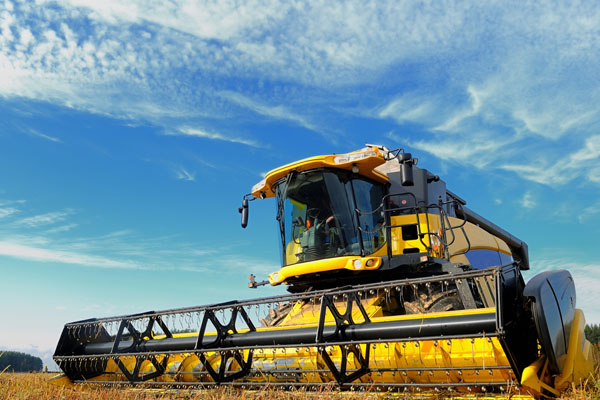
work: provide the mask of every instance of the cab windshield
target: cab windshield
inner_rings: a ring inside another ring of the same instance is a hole
[[[384,232],[384,220],[379,209],[384,193],[384,185],[367,180],[347,171],[322,169],[297,173],[293,172],[278,183],[276,188],[278,211],[277,217],[280,225],[282,266],[320,259],[349,255],[364,256],[372,253],[385,243]]]

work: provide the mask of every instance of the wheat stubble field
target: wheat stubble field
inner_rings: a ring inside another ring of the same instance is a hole
[[[41,373],[5,373],[0,376],[0,400],[18,400],[22,399],[43,400],[158,400],[185,399],[228,400],[299,400],[307,398],[322,400],[357,400],[381,398],[384,396],[367,393],[360,393],[352,394],[335,392],[307,393],[301,391],[289,392],[268,390],[252,392],[232,390],[228,388],[219,388],[208,391],[184,392],[137,391],[79,386],[75,389],[51,385],[46,381],[54,375]],[[589,380],[586,386],[573,388],[565,393],[559,400],[580,400],[587,399],[600,400],[600,375],[598,369],[594,378]],[[390,398],[410,398],[410,396],[399,395]],[[447,398],[440,394],[439,398]],[[517,399],[518,395],[512,398]]]

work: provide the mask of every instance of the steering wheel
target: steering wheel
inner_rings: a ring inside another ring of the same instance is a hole
[[[311,208],[306,211],[306,217],[309,218],[313,219],[317,218],[320,214],[321,213],[321,209],[317,208]]]

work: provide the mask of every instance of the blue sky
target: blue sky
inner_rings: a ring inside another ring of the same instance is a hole
[[[576,279],[578,303],[591,323],[600,323],[597,289],[600,285],[600,263],[595,253],[600,237],[600,37],[600,10],[595,2],[384,2],[322,2],[252,1],[235,2],[42,0],[25,2],[4,1],[0,6],[0,281],[1,320],[0,347],[50,355],[65,321],[281,293],[282,288],[246,289],[249,272],[261,278],[279,267],[274,202],[252,202],[249,228],[241,230],[237,210],[243,195],[272,168],[310,155],[349,152],[369,143],[406,148],[421,160],[418,164],[445,178],[449,188],[467,200],[470,207],[529,243],[533,273],[549,269],[568,268]]]

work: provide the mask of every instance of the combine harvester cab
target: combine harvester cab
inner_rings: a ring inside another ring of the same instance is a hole
[[[241,209],[243,227],[247,226],[250,200],[276,198],[282,267],[259,283],[251,274],[249,287],[287,284],[288,295],[116,317],[87,320],[66,324],[53,357],[65,374],[56,383],[89,383],[157,388],[203,388],[221,384],[250,389],[267,386],[287,389],[331,386],[344,390],[363,390],[430,395],[504,397],[516,394],[533,397],[553,396],[588,377],[593,368],[592,349],[584,334],[585,321],[582,311],[575,308],[575,287],[569,271],[543,272],[525,284],[520,271],[529,268],[527,244],[466,207],[466,202],[447,189],[443,180],[416,165],[417,160],[403,150],[372,146],[348,154],[311,157],[273,170],[244,197]]]

